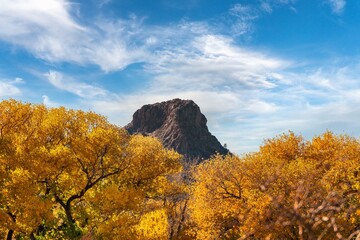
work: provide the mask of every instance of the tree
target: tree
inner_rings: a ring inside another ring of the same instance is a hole
[[[169,186],[175,183],[171,181],[171,175],[181,171],[180,155],[171,150],[165,150],[159,141],[150,137],[135,136],[130,137],[125,130],[111,124],[103,117],[94,113],[75,110],[68,110],[62,107],[49,109],[42,105],[25,104],[12,100],[0,102],[0,152],[0,187],[0,227],[1,234],[9,239],[20,237],[34,238],[38,235],[48,238],[74,239],[93,232],[102,236],[102,224],[117,227],[130,226],[133,218],[133,226],[140,225],[144,227],[148,217],[166,212],[159,201]],[[133,231],[136,237],[140,232]],[[163,227],[168,226],[161,223]]]
[[[168,239],[168,216],[164,202],[167,197],[175,193],[174,187],[178,183],[173,179],[181,170],[180,155],[174,151],[164,149],[160,142],[154,138],[137,135],[132,137],[126,149],[127,158],[129,161],[129,167],[122,173],[111,178],[96,192],[95,191],[90,200],[92,207],[92,212],[96,217],[92,223],[95,234],[98,238],[103,238],[107,239],[115,235],[130,239]],[[107,199],[103,198],[103,193],[106,193]]]
[[[0,200],[0,222],[2,235],[6,235],[6,239],[12,239],[14,232],[30,235],[39,224],[43,221],[50,221],[52,217],[49,206],[51,204],[49,200],[43,197],[41,193],[41,189],[36,183],[30,158],[25,157],[28,149],[20,143],[27,145],[32,143],[32,139],[35,133],[35,129],[38,123],[42,118],[45,109],[43,107],[20,103],[13,100],[0,102]],[[32,126],[32,130],[29,130],[30,126]]]
[[[197,239],[243,239],[247,238],[260,239],[346,239],[357,234],[360,228],[359,199],[359,190],[360,144],[358,140],[344,135],[336,136],[329,131],[311,141],[304,141],[301,136],[296,136],[291,132],[273,139],[267,140],[258,153],[248,154],[241,158],[229,155],[225,157],[217,155],[197,168],[190,205],[192,219],[196,225],[195,231]]]

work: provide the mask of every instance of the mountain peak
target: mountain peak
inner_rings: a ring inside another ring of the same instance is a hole
[[[209,131],[206,125],[207,121],[206,117],[202,114],[198,105],[193,100],[182,100],[177,98],[175,99],[159,103],[145,105],[134,113],[132,122],[125,127],[130,134],[142,134],[156,137],[162,141],[163,145],[167,148],[171,148],[184,155],[186,159],[200,161],[207,158],[216,153],[225,154],[229,151],[223,147],[216,138]]]

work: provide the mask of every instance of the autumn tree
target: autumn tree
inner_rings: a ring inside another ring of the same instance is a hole
[[[229,155],[225,157],[217,155],[197,168],[190,207],[192,219],[196,224],[194,231],[197,239],[302,239],[349,239],[359,233],[360,223],[359,175],[360,159],[360,142],[352,137],[342,135],[338,136],[328,132],[310,141],[304,141],[301,136],[297,136],[290,132],[273,139],[267,140],[258,152],[240,157]]]
[[[129,142],[126,151],[126,156],[129,162],[128,168],[122,173],[108,179],[100,188],[93,191],[89,199],[92,205],[93,225],[93,229],[97,237],[108,239],[112,236],[122,236],[126,239],[167,239],[168,233],[168,223],[166,210],[163,204],[164,198],[173,193],[172,187],[177,184],[172,178],[181,171],[180,155],[172,150],[166,150],[157,139],[151,137],[133,136]],[[108,198],[103,198],[105,192]]]
[[[29,236],[38,225],[43,221],[50,221],[52,217],[50,209],[51,202],[41,194],[41,187],[36,184],[36,179],[31,162],[31,157],[27,156],[28,150],[22,143],[27,145],[32,143],[32,139],[35,135],[37,124],[42,121],[44,108],[11,100],[1,102],[0,107],[0,223],[2,235],[6,235],[6,239],[12,239],[14,232],[25,234]]]
[[[141,236],[140,229],[150,228],[148,219],[153,219],[152,214],[157,216],[160,234],[167,234],[167,219],[166,210],[159,204],[161,198],[172,184],[170,176],[182,170],[179,161],[181,156],[173,151],[165,150],[157,139],[147,137],[135,136],[131,137],[122,129],[109,123],[105,118],[94,113],[62,108],[49,109],[42,105],[25,104],[12,100],[0,102],[1,116],[0,122],[1,138],[0,172],[1,176],[0,209],[0,233],[11,240],[14,236],[34,238],[39,235],[51,239],[74,239],[92,231],[101,236],[103,230],[107,235],[112,233],[104,229],[102,224],[116,228],[122,228],[129,233],[134,232],[136,236]],[[134,216],[132,225],[130,219]]]

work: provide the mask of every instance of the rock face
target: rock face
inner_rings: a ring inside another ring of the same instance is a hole
[[[206,124],[208,119],[200,112],[200,108],[191,100],[186,100],[174,99],[169,101],[146,105],[142,107],[134,113],[132,122],[125,127],[130,134],[140,134],[154,136],[161,140],[163,144],[166,148],[171,148],[184,155],[186,160],[199,161],[209,158],[212,155],[216,153],[227,154],[229,151],[221,145],[217,139],[209,132]]]

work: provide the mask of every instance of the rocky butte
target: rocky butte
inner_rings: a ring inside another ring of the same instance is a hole
[[[212,155],[216,153],[227,154],[229,151],[221,145],[217,138],[210,133],[207,126],[207,119],[201,112],[199,106],[191,100],[172,99],[172,100],[143,106],[134,113],[132,122],[125,127],[130,134],[140,134],[153,136],[161,140],[161,141],[166,148],[173,149],[184,155],[186,161],[199,162],[210,157]]]

